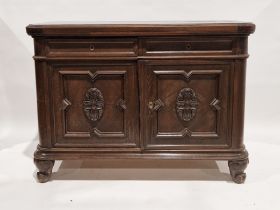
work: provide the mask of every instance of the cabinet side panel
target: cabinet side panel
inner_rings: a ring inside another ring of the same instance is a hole
[[[48,67],[46,63],[47,62],[35,61],[36,84],[37,92],[37,103],[38,117],[38,121],[39,145],[43,147],[49,148],[52,146],[51,141],[51,116],[49,95],[50,89],[49,91],[48,76]]]
[[[233,104],[233,113],[232,134],[232,147],[235,148],[240,148],[244,147],[243,143],[244,121],[244,113],[245,97],[245,93],[246,71],[246,60],[238,60],[236,61],[235,62],[234,83]]]

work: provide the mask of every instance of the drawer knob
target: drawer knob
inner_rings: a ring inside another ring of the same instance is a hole
[[[189,50],[191,50],[191,44],[189,43],[186,44],[186,49]]]
[[[94,51],[95,49],[94,44],[90,44],[90,51]]]

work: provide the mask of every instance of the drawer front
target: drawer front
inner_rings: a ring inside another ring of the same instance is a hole
[[[98,38],[94,39],[53,39],[47,40],[47,55],[50,56],[108,56],[137,56],[137,44],[136,39],[132,39],[128,38],[127,39],[109,38]]]
[[[213,61],[212,64],[210,61],[203,64],[193,61],[143,61],[140,65],[140,71],[141,87],[143,93],[140,99],[141,103],[141,131],[145,149],[187,149],[229,148],[230,144],[230,133],[229,128],[231,109],[229,101],[231,97],[230,83],[230,79],[232,72],[230,63]]]
[[[141,40],[141,46],[140,51],[141,55],[185,55],[196,54],[194,55],[201,54],[233,54],[233,39],[226,37],[219,38],[215,37],[195,37],[190,37],[184,38],[186,37],[164,38],[145,38]]]
[[[132,63],[111,63],[109,64],[97,62],[88,64],[77,63],[69,64],[55,64],[51,66],[52,70],[53,107],[55,119],[54,136],[54,146],[59,147],[132,147],[139,147],[139,140],[138,95],[136,77],[136,65]]]

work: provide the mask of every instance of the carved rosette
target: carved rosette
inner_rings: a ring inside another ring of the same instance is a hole
[[[198,103],[198,101],[195,93],[193,89],[189,88],[182,88],[178,94],[176,102],[176,111],[179,118],[184,121],[189,121],[193,119],[195,117],[197,109]]]
[[[85,115],[89,120],[94,122],[100,120],[103,114],[104,108],[104,99],[102,94],[100,90],[96,88],[90,88],[86,93],[83,103],[83,108]]]

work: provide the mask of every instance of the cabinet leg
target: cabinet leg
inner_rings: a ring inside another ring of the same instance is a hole
[[[241,184],[245,182],[246,177],[246,173],[244,173],[245,169],[246,169],[249,162],[248,158],[240,160],[232,160],[228,161],[228,164],[230,172],[232,179],[235,183]]]
[[[44,160],[34,159],[34,162],[37,168],[38,168],[37,177],[37,178],[40,183],[44,183],[48,181],[49,181],[50,177],[52,173],[52,169],[54,165],[55,160]]]

